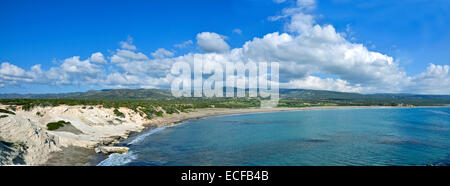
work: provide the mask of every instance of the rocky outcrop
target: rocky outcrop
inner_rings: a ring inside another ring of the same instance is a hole
[[[125,153],[129,151],[129,148],[128,147],[124,147],[108,146],[102,146],[95,148],[95,152],[98,153],[108,154],[113,153],[118,153],[120,154]]]
[[[3,118],[0,119],[0,138],[5,142],[13,144],[19,144],[20,148],[9,148],[10,152],[22,152],[24,163],[31,165],[35,165],[43,163],[48,159],[46,158],[51,152],[59,150],[58,145],[58,138],[53,135],[51,135],[46,131],[32,122],[31,120],[21,117],[17,115],[9,115],[9,117]],[[9,154],[13,155],[17,153],[15,153]],[[14,158],[11,155],[10,158]]]
[[[49,158],[51,153],[62,150],[60,148],[72,146],[92,149],[99,145],[112,145],[120,139],[127,138],[131,131],[141,131],[148,120],[131,110],[126,108],[119,108],[120,112],[124,113],[124,117],[118,120],[112,109],[103,108],[99,106],[86,109],[82,106],[62,106],[52,107],[36,107],[29,111],[24,111],[18,108],[15,115],[7,114],[9,116],[0,118],[0,141],[5,142],[0,145],[0,164],[4,165],[17,164],[40,165],[46,162]],[[71,122],[70,126],[52,131],[47,130],[46,124],[50,122],[60,121],[61,120]],[[107,153],[118,152],[125,152],[129,149],[124,148],[106,147],[100,151]],[[0,108],[6,108],[6,105],[0,105]]]
[[[26,164],[25,163],[23,155],[25,153],[25,149],[24,148],[21,144],[11,143],[3,141],[0,141],[0,165],[22,164]]]

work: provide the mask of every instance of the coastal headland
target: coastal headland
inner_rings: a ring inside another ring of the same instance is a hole
[[[237,114],[253,113],[260,112],[274,112],[299,110],[357,108],[390,108],[385,106],[332,106],[310,107],[290,108],[286,107],[268,108],[239,108],[235,109],[227,108],[213,108],[191,109],[186,112],[181,112],[170,114],[165,113],[160,116],[149,119],[144,115],[129,108],[124,107],[116,108],[106,108],[101,105],[88,106],[76,105],[74,106],[64,105],[48,107],[35,107],[29,110],[23,110],[17,107],[15,112],[7,113],[3,113],[4,117],[0,118],[0,130],[1,154],[0,164],[5,165],[85,165],[92,160],[88,156],[95,154],[94,148],[109,146],[113,146],[123,139],[128,138],[131,133],[140,132],[149,127],[159,127],[176,125],[182,121],[204,117]],[[54,130],[50,130],[49,123],[54,123],[62,120],[66,124]],[[0,105],[0,109],[7,110],[9,105]]]

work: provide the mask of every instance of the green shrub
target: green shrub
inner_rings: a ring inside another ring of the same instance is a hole
[[[116,108],[114,110],[114,114],[119,117],[125,118],[125,114],[121,112]]]
[[[0,118],[4,118],[8,117],[8,115],[0,115]]]
[[[66,122],[66,121],[61,120],[57,122],[51,122],[47,124],[47,129],[50,130],[55,130],[65,125],[70,124],[71,124],[70,122]]]
[[[16,111],[16,106],[15,105],[11,105],[9,106],[8,107],[8,108],[14,111]]]
[[[0,109],[0,113],[3,113],[15,115],[15,113],[14,112],[3,109]]]
[[[22,106],[22,110],[26,111],[30,111],[35,105],[31,104],[26,104]]]
[[[40,117],[43,117],[44,115],[44,114],[38,111],[37,113],[36,111],[36,115]]]
[[[163,112],[162,111],[158,111],[154,113],[156,114],[155,115],[159,117],[163,116]]]

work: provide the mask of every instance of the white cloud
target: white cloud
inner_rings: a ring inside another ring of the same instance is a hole
[[[344,34],[338,33],[332,25],[320,25],[316,23],[314,16],[308,13],[316,7],[316,1],[297,1],[296,6],[284,9],[280,15],[272,17],[271,20],[286,20],[285,28],[287,32],[283,33],[276,32],[267,34],[262,37],[256,37],[244,43],[242,47],[231,49],[225,41],[225,37],[213,32],[204,32],[197,34],[197,46],[206,53],[189,53],[185,55],[174,57],[173,52],[161,48],[151,53],[152,59],[143,53],[136,50],[131,37],[108,57],[112,63],[106,64],[105,58],[102,53],[94,53],[89,59],[83,60],[76,56],[63,60],[59,66],[52,67],[48,70],[42,70],[40,65],[35,65],[28,71],[7,62],[2,63],[0,69],[0,86],[4,86],[21,83],[71,84],[76,85],[82,84],[97,85],[101,87],[122,88],[148,88],[169,87],[172,77],[169,72],[173,63],[180,62],[186,62],[192,65],[195,58],[200,58],[205,61],[222,64],[226,62],[242,62],[275,61],[280,62],[280,86],[286,88],[300,88],[370,93],[375,92],[398,92],[444,94],[450,94],[450,82],[449,65],[440,65],[430,64],[427,70],[415,76],[408,76],[393,57],[378,52],[372,51],[362,44],[354,43],[346,38]],[[181,49],[194,43],[189,40],[174,46]]]
[[[175,58],[166,57],[158,58],[152,60],[144,54],[140,52],[131,51],[127,50],[117,50],[115,54],[111,58],[111,62],[118,71],[125,74],[131,75],[144,76],[145,78],[150,77],[163,77],[167,75],[172,63]],[[143,79],[142,77],[141,82],[144,82]]]
[[[136,50],[136,46],[134,45],[133,44],[133,38],[129,36],[128,35],[127,41],[123,41],[119,42],[121,48],[123,49],[132,50]]]
[[[21,77],[25,76],[26,72],[22,69],[18,67],[7,62],[3,62],[1,65],[0,70],[0,74],[5,76],[16,77]]]
[[[181,49],[186,48],[194,43],[193,42],[192,40],[188,40],[182,43],[176,44],[175,43],[174,47],[179,48]]]
[[[237,28],[235,30],[234,28],[232,32],[238,34],[238,35],[242,35],[242,30]]]
[[[279,3],[277,4],[282,3],[283,3],[287,0],[273,0],[274,3]]]
[[[145,61],[150,59],[144,54],[140,52],[136,53],[132,51],[128,50],[124,50],[118,49],[116,53],[111,58],[111,63],[116,63],[114,64],[122,63],[126,63],[132,61]]]
[[[61,66],[60,66],[63,71],[70,73],[83,73],[92,74],[97,73],[100,71],[100,67],[92,63],[91,64],[89,60],[85,60],[81,61],[79,56],[73,56],[73,57],[65,59]]]
[[[439,65],[431,64],[427,67],[426,71],[419,74],[415,76],[409,78],[409,81],[407,85],[407,90],[410,90],[412,92],[428,94],[450,94],[450,65]]]
[[[73,56],[62,61],[62,63],[60,66],[52,67],[48,71],[44,73],[43,77],[34,80],[38,83],[48,82],[51,84],[57,84],[78,85],[85,85],[94,84],[100,81],[104,74],[104,70],[101,66],[91,63],[88,59],[84,60],[80,60],[80,56]]]
[[[32,82],[33,80],[29,73],[24,70],[21,68],[7,62],[3,62],[0,67],[0,87],[5,87],[3,86],[9,85],[16,84],[20,82]]]
[[[309,74],[316,73],[336,76],[343,80],[352,86],[359,85],[366,86],[360,91],[381,91],[385,92],[394,91],[402,91],[401,84],[406,82],[406,74],[391,57],[377,52],[369,51],[366,47],[361,44],[353,43],[345,39],[343,34],[337,33],[332,25],[319,25],[315,23],[315,18],[309,12],[315,8],[317,2],[310,0],[299,0],[295,7],[284,8],[281,15],[268,18],[272,20],[286,19],[285,29],[293,34],[286,33],[282,34],[276,33],[268,34],[262,38],[256,38],[252,41],[247,42],[244,46],[244,52],[254,57],[264,53],[264,58],[269,58],[277,60],[284,64],[280,64],[281,76],[292,79],[308,77]]]
[[[25,70],[14,65],[7,63],[2,63],[0,70],[0,83],[12,85],[13,84],[27,83],[46,84],[78,84],[83,85],[94,84],[100,80],[103,73],[102,67],[92,63],[88,59],[84,60],[80,60],[80,56],[75,56],[63,60],[59,66],[52,67],[47,71],[43,71],[40,64],[31,67],[29,71],[25,71]]]
[[[346,92],[361,92],[363,88],[358,85],[353,86],[348,82],[344,80],[340,79],[325,78],[325,79],[319,77],[313,76],[309,76],[299,79],[292,80],[285,84],[279,85],[284,87],[285,88],[308,89],[323,90],[337,91]]]
[[[291,20],[291,21],[287,26],[286,24],[286,29],[291,32],[296,32],[300,34],[306,33],[307,32],[312,29],[313,26],[315,22],[314,17],[311,15],[300,13],[299,13],[292,15]]]
[[[291,7],[285,8],[282,10],[282,14],[280,15],[269,17],[269,20],[275,21],[284,18],[288,18],[288,17],[301,12],[307,13],[313,11],[316,7],[317,3],[316,0],[297,0],[295,6]]]
[[[309,11],[315,8],[316,4],[316,0],[297,0],[297,6],[306,10]]]
[[[229,45],[224,41],[225,37],[213,32],[204,32],[197,34],[197,44],[201,50],[207,53],[220,53],[225,52],[229,50]]]
[[[101,64],[106,64],[107,62],[104,57],[104,55],[100,52],[95,52],[97,53],[93,53],[89,59],[91,62]]]
[[[172,57],[174,54],[174,53],[167,50],[163,48],[160,48],[158,49],[154,52],[151,53],[152,56],[156,58]]]

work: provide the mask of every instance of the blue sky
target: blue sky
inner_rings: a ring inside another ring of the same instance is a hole
[[[1,22],[1,43],[8,43],[0,48],[2,60],[7,60],[25,68],[30,67],[37,62],[50,67],[52,59],[63,59],[69,56],[78,55],[88,57],[92,51],[100,51],[105,52],[116,49],[119,41],[125,40],[129,36],[133,36],[135,44],[144,51],[150,52],[159,48],[173,48],[173,45],[188,40],[194,40],[197,33],[205,31],[215,32],[225,35],[232,36],[228,41],[231,46],[239,46],[249,39],[279,30],[283,26],[279,23],[274,23],[267,21],[267,17],[275,13],[281,9],[281,4],[277,9],[271,1],[262,1],[196,0],[192,1],[178,0],[150,1],[135,0],[127,1],[76,1],[29,1],[1,1],[1,16],[10,18]],[[242,36],[238,35],[233,35],[232,30],[238,28],[245,31]],[[257,11],[247,11],[253,9]]]
[[[108,63],[96,66],[102,70],[91,72],[104,73],[104,76],[91,78],[105,79],[114,72],[130,75],[134,74],[121,66],[114,65],[110,58],[118,53],[121,41],[128,42],[137,48],[134,53],[142,53],[152,60],[151,53],[161,48],[174,53],[166,58],[171,58],[196,53],[205,54],[197,42],[199,33],[206,32],[218,34],[232,49],[242,47],[245,43],[275,32],[286,33],[293,37],[301,36],[304,32],[294,31],[288,27],[294,22],[293,17],[297,14],[314,16],[314,23],[321,26],[332,25],[336,32],[345,38],[345,43],[362,44],[367,50],[391,57],[398,66],[392,73],[406,73],[401,78],[408,82],[408,86],[397,89],[386,84],[389,80],[377,77],[380,80],[363,81],[357,79],[357,75],[335,70],[328,70],[329,66],[311,64],[294,58],[285,61],[299,63],[302,68],[306,65],[317,66],[318,70],[304,72],[308,74],[285,80],[291,82],[292,88],[306,88],[363,92],[397,92],[449,94],[448,86],[448,68],[450,56],[450,1],[446,0],[427,1],[423,0],[374,1],[360,0],[335,0],[323,1],[301,0],[297,1],[289,0],[275,2],[271,0],[211,0],[115,1],[108,0],[100,1],[71,0],[9,1],[0,0],[0,15],[3,19],[0,23],[0,63],[6,62],[11,65],[2,66],[3,76],[0,72],[0,93],[37,93],[83,91],[90,89],[164,87],[162,84],[129,84],[94,82],[85,84],[86,80],[78,77],[67,77],[64,81],[48,75],[36,75],[29,69],[38,64],[43,74],[48,74],[51,68],[62,66],[66,59],[80,55],[80,63],[96,52],[101,52]],[[429,88],[422,85],[432,82],[428,77],[432,75],[445,80],[443,84],[433,84]],[[174,46],[187,41],[193,43],[182,48]],[[71,72],[64,75],[83,76],[81,72]],[[286,15],[283,19],[274,20],[269,18],[279,15]],[[295,9],[295,13],[286,13],[286,9]],[[287,58],[273,54],[282,60]],[[308,6],[312,2],[311,8],[301,8]],[[226,55],[219,51],[216,55]],[[24,71],[19,73],[15,67]],[[321,86],[310,85],[315,82]],[[296,84],[293,82],[299,82],[307,85]],[[40,82],[36,79],[47,79]],[[341,79],[345,84],[340,84]]]

